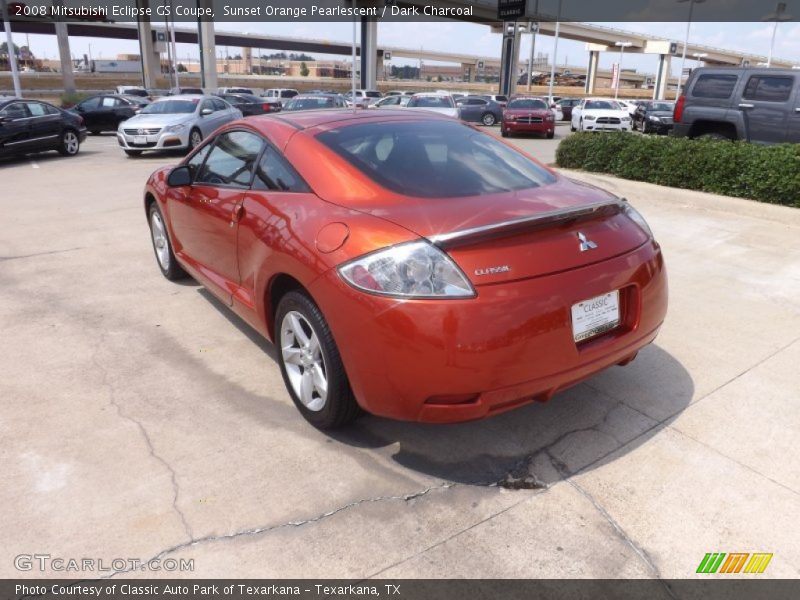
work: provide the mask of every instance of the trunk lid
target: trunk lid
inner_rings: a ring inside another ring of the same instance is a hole
[[[435,200],[416,200],[403,206],[395,204],[389,212],[377,211],[380,216],[402,226],[427,239],[448,253],[476,286],[500,283],[547,275],[600,262],[633,250],[647,241],[648,236],[623,213],[624,202],[609,193],[589,185],[560,178],[556,184],[497,195]]]

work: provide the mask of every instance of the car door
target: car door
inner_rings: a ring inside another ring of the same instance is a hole
[[[318,253],[312,250],[314,240],[301,241],[293,230],[294,223],[299,219],[307,218],[318,210],[319,200],[279,150],[268,140],[258,163],[251,188],[244,196],[237,244],[241,286],[234,296],[234,305],[238,308],[245,308],[243,316],[249,311],[253,317],[252,307],[257,304],[253,300],[261,291],[264,279],[264,263],[272,264],[273,272],[281,269],[282,255],[293,255],[300,263],[317,260]]]
[[[765,143],[781,143],[786,139],[788,114],[787,109],[793,94],[796,81],[796,77],[789,75],[773,75],[764,73],[751,75],[745,85],[738,107],[742,112],[746,132],[749,141]]]
[[[213,103],[210,99],[204,99],[199,103],[198,110],[198,117],[197,124],[205,138],[217,129],[220,115],[216,113]]]
[[[100,104],[103,97],[97,96],[86,99],[75,106],[75,111],[83,117],[85,126],[91,131],[99,130],[101,126],[100,109]]]
[[[13,102],[4,107],[0,112],[0,153],[9,154],[22,153],[31,149],[30,134],[30,114],[25,104],[21,102]]]
[[[97,122],[101,131],[116,130],[118,124],[117,117],[117,112],[120,107],[120,100],[113,96],[105,96],[101,98],[97,113]]]
[[[233,130],[222,133],[206,146],[187,163],[194,174],[193,184],[187,188],[177,188],[170,197],[168,211],[176,247],[180,254],[221,296],[229,301],[233,292],[240,285],[236,247],[237,233],[243,195],[250,185],[253,173],[263,146],[263,138],[249,131]]]
[[[63,122],[63,116],[58,110],[41,103],[32,101],[26,101],[25,103],[30,115],[30,129],[29,134],[33,149],[49,149],[54,148],[57,144],[62,132]]]
[[[488,101],[480,98],[468,98],[466,102],[465,111],[462,111],[462,119],[469,121],[479,121],[483,113],[486,109],[488,105]],[[466,117],[464,114],[466,112]]]

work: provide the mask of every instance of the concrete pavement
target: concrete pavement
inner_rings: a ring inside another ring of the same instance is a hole
[[[271,348],[195,283],[173,284],[162,278],[156,266],[141,203],[142,185],[150,171],[178,156],[124,157],[111,136],[88,139],[79,156],[68,160],[54,155],[0,163],[0,451],[2,458],[0,576],[64,576],[51,570],[18,572],[13,561],[18,554],[49,553],[52,557],[111,559],[181,558],[194,561],[193,577],[692,577],[705,552],[773,552],[765,577],[799,577],[800,556],[795,517],[800,513],[800,476],[793,450],[800,446],[799,363],[800,355],[800,210],[570,172],[626,197],[647,217],[664,249],[670,280],[670,313],[659,338],[630,365],[610,370],[550,400],[480,422],[446,427],[402,423],[367,417],[345,431],[326,435],[305,424],[286,394]]]

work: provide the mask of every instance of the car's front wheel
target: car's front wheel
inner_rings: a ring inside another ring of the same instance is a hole
[[[323,429],[340,427],[354,420],[361,413],[349,384],[340,355],[332,334],[319,308],[305,293],[293,291],[283,296],[278,305],[275,320],[276,341],[278,345],[278,359],[283,379],[293,401],[303,416],[314,426]]]
[[[496,123],[496,119],[494,115],[491,113],[486,113],[482,116],[481,120],[484,126],[492,126]]]
[[[78,153],[80,146],[80,141],[77,133],[71,129],[67,129],[62,134],[58,148],[58,152],[65,156],[73,156]]]
[[[202,134],[199,130],[195,128],[190,132],[189,141],[189,151],[193,150],[202,142],[203,138]]]
[[[169,238],[166,225],[160,210],[156,202],[152,202],[149,211],[149,221],[151,233],[151,238],[158,266],[165,278],[172,281],[180,279],[186,276],[186,273],[176,260]]]

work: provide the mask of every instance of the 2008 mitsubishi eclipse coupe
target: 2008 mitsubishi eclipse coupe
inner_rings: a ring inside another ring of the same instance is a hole
[[[420,111],[335,111],[327,110],[254,117],[225,125],[176,167],[157,170],[146,183],[145,206],[158,265],[168,280],[190,274],[276,345],[279,365],[289,394],[305,418],[320,429],[344,425],[364,411],[397,419],[444,423],[482,418],[552,395],[611,366],[626,364],[656,336],[667,309],[667,279],[660,249],[643,217],[629,203],[597,188],[569,180],[498,139],[461,122]]]

